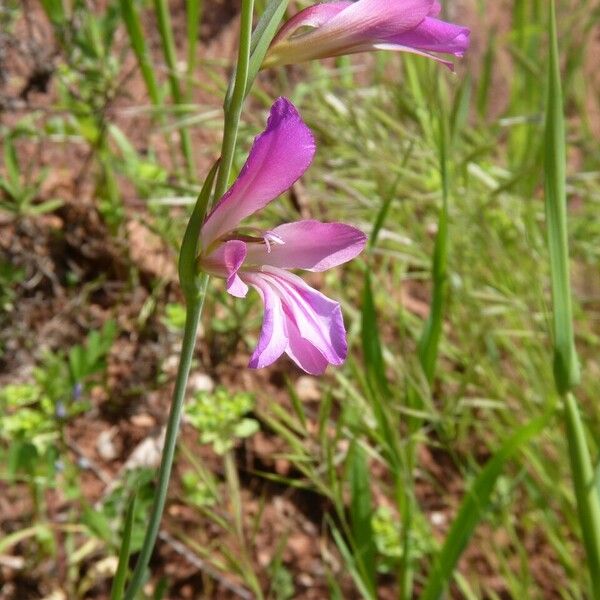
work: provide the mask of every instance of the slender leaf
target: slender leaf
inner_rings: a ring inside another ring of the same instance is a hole
[[[134,5],[134,0],[121,0],[120,4],[123,18],[130,42],[135,55],[150,98],[154,105],[161,105],[159,89],[154,73],[154,69],[146,43],[139,15]]]
[[[180,87],[177,68],[177,58],[168,3],[167,0],[154,0],[154,5],[156,13],[163,52],[168,69],[168,76],[171,93],[174,102],[179,105],[185,103],[185,99]],[[195,169],[191,139],[188,128],[181,128],[180,133],[181,150],[185,158],[188,176],[193,178]]]
[[[373,511],[370,484],[371,479],[364,449],[355,441],[353,441],[348,454],[348,477],[350,485],[351,502],[350,507],[350,520],[354,545],[354,554],[359,570],[363,576],[366,585],[375,596],[376,566],[376,550],[371,521]]]
[[[428,381],[431,385],[434,378],[443,323],[443,314],[447,284],[448,206],[447,135],[446,119],[442,116],[440,120],[439,152],[440,160],[440,170],[442,185],[442,205],[440,209],[438,220],[438,227],[432,263],[432,271],[433,287],[431,308],[418,345],[418,352],[421,365]]]
[[[568,391],[579,382],[579,367],[574,344],[569,269],[565,179],[566,152],[563,108],[554,7],[552,1],[550,30],[551,34],[548,93],[545,141],[545,182],[546,210],[554,311],[554,373],[558,391],[562,394]]]
[[[123,536],[120,547],[118,564],[117,569],[113,583],[111,593],[111,600],[120,600],[123,596],[128,569],[129,560],[131,548],[131,539],[132,535],[135,511],[135,505],[136,497],[134,493],[129,501],[125,518]]]

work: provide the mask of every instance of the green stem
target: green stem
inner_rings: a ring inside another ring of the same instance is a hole
[[[219,199],[226,190],[233,162],[240,118],[248,81],[252,27],[254,0],[243,0],[240,30],[240,40],[237,67],[230,104],[225,103],[225,121],[220,163],[214,195],[215,200]]]
[[[169,482],[175,451],[177,438],[182,412],[187,382],[191,366],[199,322],[204,302],[208,276],[202,276],[201,293],[188,299],[186,319],[179,365],[173,398],[166,431],[165,441],[158,478],[158,484],[150,517],[144,540],[131,581],[125,595],[125,600],[134,600],[139,590],[143,584],[146,571],[159,531],[160,523],[166,500]]]
[[[564,416],[567,435],[571,468],[579,516],[592,586],[592,596],[600,599],[600,538],[598,534],[600,530],[600,504],[598,500],[598,493],[595,483],[595,474],[585,437],[585,433],[575,398],[571,393],[567,393],[564,398],[565,408]]]

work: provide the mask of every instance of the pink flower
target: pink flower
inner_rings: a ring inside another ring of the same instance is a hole
[[[206,218],[201,231],[199,266],[206,272],[226,279],[227,292],[238,297],[246,297],[249,285],[257,290],[264,304],[264,318],[258,343],[249,364],[253,369],[269,365],[285,352],[300,367],[310,374],[323,374],[328,363],[339,366],[345,360],[347,353],[346,335],[340,305],[308,285],[290,270],[324,271],[353,259],[364,249],[366,236],[356,228],[340,223],[325,223],[314,220],[304,220],[281,225],[269,231],[239,226],[242,220],[260,210],[286,190],[306,171],[315,153],[315,142],[311,132],[289,100],[280,97],[273,103],[265,131],[255,139],[248,158],[237,179]]]
[[[342,0],[313,5],[301,11],[284,24],[272,42],[263,66],[269,67],[374,50],[388,50],[409,52],[427,56],[452,68],[452,63],[437,57],[436,52],[462,57],[469,46],[470,29],[435,19],[442,8],[436,0],[359,0],[355,2]]]

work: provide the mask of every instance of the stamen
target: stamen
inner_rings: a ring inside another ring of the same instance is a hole
[[[282,239],[271,231],[268,231],[263,234],[263,238],[269,254],[271,253],[271,243],[277,245],[283,245],[286,243]]]

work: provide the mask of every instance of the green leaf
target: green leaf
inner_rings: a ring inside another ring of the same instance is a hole
[[[376,596],[376,549],[372,526],[373,511],[370,484],[371,478],[364,449],[355,441],[353,441],[348,454],[348,476],[350,487],[351,502],[350,507],[350,520],[351,524],[355,558],[359,570],[363,577],[365,586],[369,588],[374,596]]]
[[[418,344],[418,353],[422,368],[430,385],[433,381],[435,374],[439,345],[442,332],[447,282],[448,224],[448,179],[447,156],[447,129],[445,116],[441,115],[440,120],[439,151],[440,163],[440,172],[442,183],[442,205],[439,212],[437,233],[432,262],[432,270],[433,288],[430,313],[425,323],[421,337]]]
[[[259,429],[259,423],[255,419],[245,418],[235,425],[234,430],[234,434],[236,437],[243,438],[249,437],[255,434]]]
[[[255,29],[252,35],[250,49],[251,53],[249,67],[248,79],[246,89],[246,94],[248,94],[253,82],[261,67],[265,56],[288,6],[289,0],[270,0],[259,20]]]
[[[365,273],[362,308],[362,317],[361,336],[365,367],[367,372],[367,380],[372,392],[389,398],[390,391],[385,371],[385,367],[379,333],[371,283],[370,275],[367,270]]]
[[[120,600],[123,596],[128,569],[129,560],[131,549],[131,540],[134,521],[136,496],[132,495],[128,504],[125,520],[122,540],[119,553],[119,557],[117,569],[113,583],[111,593],[111,600]]]
[[[105,515],[101,512],[93,509],[90,505],[86,505],[83,511],[82,518],[82,523],[86,525],[90,530],[101,539],[109,543],[113,543],[113,531],[109,521]]]
[[[120,4],[123,18],[132,48],[134,52],[150,98],[155,105],[161,105],[161,100],[158,85],[154,73],[154,69],[146,43],[140,19],[134,4],[134,0],[120,0]]]
[[[545,176],[545,199],[552,286],[554,328],[554,375],[559,393],[564,394],[579,383],[580,375],[574,340],[569,272],[569,259],[565,181],[566,177],[565,168],[566,163],[565,132],[555,16],[554,2],[551,2],[550,33],[550,50],[548,96],[546,109],[545,152],[544,172]]]

